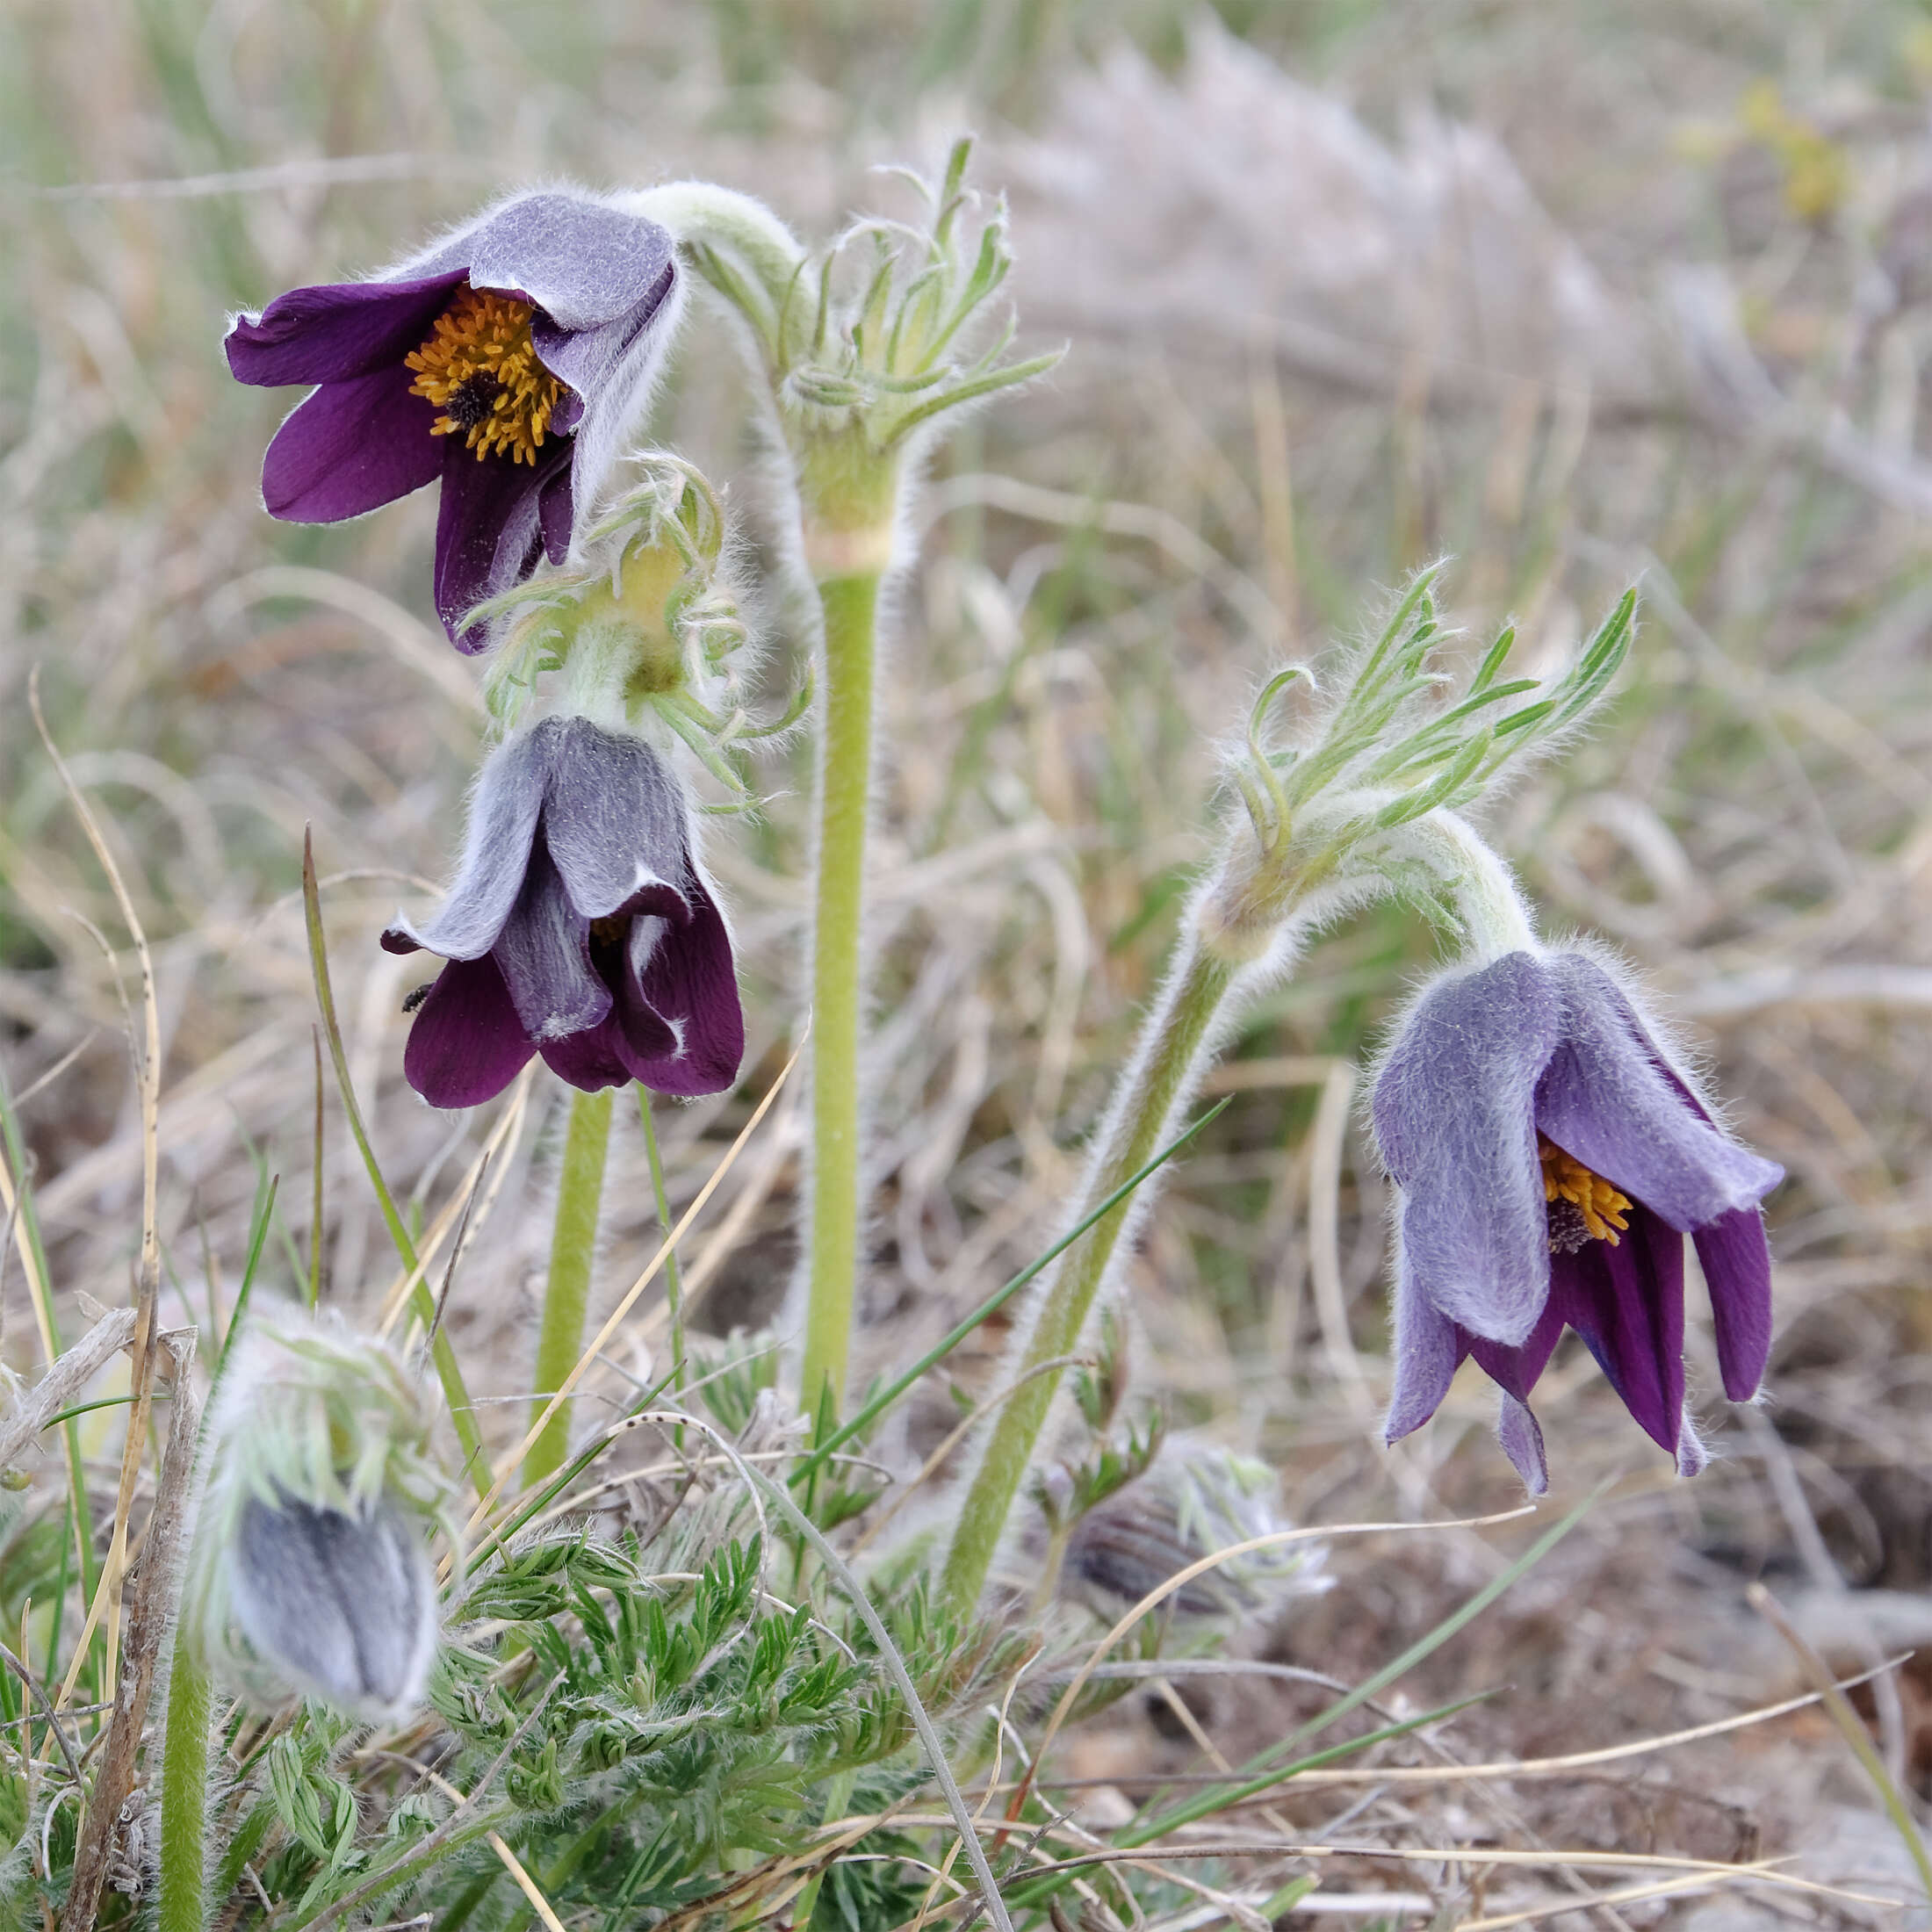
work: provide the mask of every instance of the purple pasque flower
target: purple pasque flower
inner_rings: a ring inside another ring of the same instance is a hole
[[[659,225],[580,193],[543,191],[515,197],[381,275],[362,282],[298,287],[232,324],[225,346],[232,373],[247,385],[316,385],[281,426],[265,453],[262,490],[270,515],[298,523],[333,523],[357,516],[442,479],[434,575],[436,608],[453,641],[472,652],[487,642],[483,626],[458,627],[472,606],[524,580],[544,556],[563,561],[579,505],[588,506],[648,392],[675,322],[680,289],[673,237]]]
[[[459,873],[439,912],[423,926],[400,917],[382,934],[382,946],[396,954],[427,948],[449,961],[416,1010],[403,1062],[409,1085],[436,1107],[472,1107],[494,1097],[537,1052],[562,1079],[587,1092],[638,1080],[659,1092],[686,1097],[724,1091],[737,1079],[745,1031],[728,930],[693,850],[688,802],[667,765],[643,739],[607,732],[582,716],[551,716],[495,749],[478,779]]]
[[[1768,1358],[1771,1330],[1770,1260],[1760,1203],[1784,1172],[1730,1139],[1669,1059],[1617,977],[1585,954],[1517,952],[1432,984],[1401,1027],[1375,1085],[1372,1115],[1382,1157],[1398,1187],[1394,1395],[1384,1437],[1393,1442],[1432,1416],[1461,1362],[1471,1354],[1503,1390],[1500,1440],[1533,1494],[1547,1488],[1542,1438],[1527,1399],[1566,1326],[1578,1331],[1632,1415],[1689,1474],[1703,1466],[1704,1452],[1684,1414],[1683,1236],[1691,1235],[1711,1294],[1722,1382],[1733,1401],[1755,1395]]]

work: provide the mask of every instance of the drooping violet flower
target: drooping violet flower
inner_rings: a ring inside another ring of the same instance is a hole
[[[426,1099],[441,1108],[478,1105],[499,1093],[536,1052],[566,1082],[588,1092],[638,1079],[659,1092],[688,1097],[723,1091],[737,1078],[745,1031],[728,931],[693,849],[688,804],[667,763],[642,739],[606,731],[582,716],[551,716],[498,747],[486,761],[477,786],[459,873],[438,915],[422,926],[400,917],[381,937],[392,953],[427,948],[449,961],[417,1010],[403,1062],[408,1082]]]
[[[523,581],[544,558],[564,559],[578,509],[588,508],[651,386],[674,328],[681,294],[673,238],[659,225],[578,192],[518,195],[374,278],[294,289],[233,323],[225,344],[232,373],[247,385],[317,385],[279,428],[264,457],[262,489],[270,515],[296,523],[333,523],[359,515],[441,478],[435,571],[436,608],[452,639],[471,652],[488,641],[483,626],[458,627],[472,606]]]
[[[1760,1204],[1783,1171],[1731,1140],[1670,1060],[1618,979],[1582,953],[1518,951],[1431,985],[1402,1026],[1375,1085],[1372,1114],[1382,1157],[1398,1187],[1394,1395],[1384,1433],[1393,1442],[1432,1416],[1461,1362],[1471,1354],[1502,1389],[1501,1443],[1534,1495],[1547,1488],[1542,1436],[1526,1402],[1566,1325],[1578,1331],[1634,1419],[1690,1474],[1705,1457],[1684,1412],[1683,1236],[1692,1236],[1710,1291],[1725,1392],[1737,1402],[1755,1395],[1767,1360],[1771,1331],[1770,1261]]]

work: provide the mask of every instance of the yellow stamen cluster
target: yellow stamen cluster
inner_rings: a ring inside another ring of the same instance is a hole
[[[1539,1153],[1547,1204],[1567,1203],[1582,1223],[1582,1230],[1589,1238],[1605,1241],[1612,1246],[1618,1245],[1620,1234],[1627,1229],[1631,1201],[1609,1182],[1539,1134]],[[1558,1245],[1553,1230],[1553,1247]]]
[[[462,434],[479,461],[500,452],[532,465],[566,386],[538,361],[530,334],[531,306],[513,298],[464,285],[445,313],[437,317],[431,337],[403,360],[417,375],[410,391],[443,411],[431,430],[434,435]]]

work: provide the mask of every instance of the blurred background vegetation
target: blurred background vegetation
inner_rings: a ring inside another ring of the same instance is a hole
[[[1541,1402],[1559,1492],[1641,1468],[1658,1484],[1445,1654],[1445,1689],[1510,1679],[1473,1721],[1503,1749],[1565,1748],[1700,1721],[1776,1688],[1782,1668],[1741,1606],[1763,1575],[1838,1661],[1864,1659],[1881,1599],[1918,1676],[1872,1708],[1893,1762],[1932,1792],[1932,12],[1904,0],[14,0],[0,13],[0,1060],[18,1102],[58,1276],[107,1301],[125,1296],[139,1200],[124,933],[34,732],[34,674],[52,734],[96,795],[155,946],[166,1040],[162,1229],[172,1286],[193,1308],[233,1280],[264,1173],[284,1175],[276,1266],[306,1272],[314,1088],[297,878],[313,825],[354,1071],[392,1180],[429,1202],[487,1124],[422,1109],[401,1085],[407,967],[372,946],[397,900],[429,890],[450,854],[481,716],[429,611],[432,499],[325,530],[271,523],[256,487],[262,446],[288,400],[233,385],[219,354],[226,317],[298,284],[375,267],[481,199],[533,177],[598,186],[702,175],[762,196],[822,238],[853,208],[906,203],[881,162],[933,166],[962,127],[981,136],[975,179],[1012,198],[1023,342],[1068,342],[1062,371],[993,410],[947,455],[920,569],[898,591],[877,867],[876,1359],[904,1359],[1031,1256],[1050,1227],[1205,845],[1216,739],[1283,653],[1320,654],[1424,560],[1457,558],[1449,594],[1473,637],[1513,615],[1532,670],[1554,660],[1626,584],[1642,584],[1645,624],[1604,728],[1520,789],[1491,826],[1559,927],[1600,934],[1654,974],[1712,1060],[1741,1130],[1791,1178],[1774,1203],[1782,1329],[1765,1411],[1727,1413],[1691,1338],[1721,1461],[1695,1486],[1671,1485],[1586,1359],[1566,1356]],[[1137,1373],[1182,1423],[1259,1447],[1315,1519],[1508,1501],[1475,1386],[1394,1458],[1371,1445],[1384,1383],[1382,1193],[1352,1118],[1381,1024],[1431,950],[1428,934],[1393,910],[1328,940],[1239,1044],[1236,1101],[1167,1196],[1136,1269]],[[1571,1817],[1538,1814],[1552,1837],[1710,1850],[1726,1835],[1856,1844],[1884,1863],[1827,1735],[1796,1720]],[[792,681],[801,605],[767,547],[761,431],[718,315],[700,305],[654,430],[729,483],[776,691]],[[761,818],[716,824],[753,1004],[754,1099],[796,1026],[807,766],[768,766]],[[1496,1557],[1475,1539],[1352,1549],[1271,1654],[1344,1673],[1423,1626]],[[526,1389],[531,1308],[560,1114],[525,1133],[450,1324],[488,1394]],[[777,1320],[789,1265],[797,1121],[714,1208],[702,1323],[720,1334]],[[347,1307],[384,1287],[381,1244],[331,1096],[323,1227],[328,1292]],[[748,1100],[682,1110],[670,1133],[674,1193],[688,1198]],[[1126,1713],[1093,1761],[1189,1762],[1182,1730]],[[621,1144],[614,1255],[642,1246],[651,1224],[640,1143]],[[18,1275],[0,1263],[7,1359],[34,1356]],[[928,1448],[946,1424],[938,1397],[883,1454]],[[1236,1751],[1254,1711],[1200,1709]]]

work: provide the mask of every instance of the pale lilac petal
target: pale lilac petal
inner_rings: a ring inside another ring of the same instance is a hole
[[[1547,1226],[1532,1115],[1537,1081],[1558,1042],[1560,1007],[1556,987],[1546,965],[1528,954],[1517,952],[1478,971],[1444,980],[1427,993],[1406,1022],[1377,1081],[1372,1112],[1383,1157],[1404,1193],[1402,1233],[1415,1280],[1440,1313],[1477,1335],[1509,1344],[1521,1344],[1542,1313],[1547,1292]]]
[[[534,847],[523,888],[492,952],[526,1034],[538,1047],[595,1026],[612,1010],[612,994],[592,967],[588,923],[572,908],[559,875],[540,844]]]
[[[1748,1401],[1757,1393],[1767,1364],[1772,1337],[1771,1263],[1762,1212],[1753,1207],[1735,1209],[1695,1232],[1694,1242],[1712,1302],[1717,1352],[1726,1393],[1733,1402]]]
[[[1544,1440],[1540,1428],[1528,1406],[1506,1391],[1502,1394],[1497,1426],[1498,1442],[1520,1476],[1531,1497],[1540,1497],[1547,1492],[1548,1478]]]
[[[1618,1245],[1592,1240],[1575,1253],[1552,1255],[1553,1301],[1583,1339],[1631,1415],[1660,1445],[1675,1453],[1683,1402],[1683,1237],[1640,1205]]]
[[[1613,982],[1595,962],[1579,955],[1564,955],[1550,962],[1562,991],[1562,1037],[1536,1086],[1535,1124],[1558,1146],[1682,1232],[1689,1232],[1740,1208],[1754,1208],[1782,1178],[1782,1170],[1730,1141],[1679,1099],[1676,1086],[1659,1068],[1660,1052],[1633,1026],[1635,1018]]]
[[[224,342],[231,372],[244,384],[270,386],[335,382],[393,365],[428,340],[464,274],[458,270],[426,278],[299,287],[274,299],[257,318],[238,317]]]
[[[1698,1431],[1687,1405],[1681,1417],[1676,1455],[1676,1474],[1683,1479],[1696,1476],[1710,1465],[1711,1453]]]
[[[688,828],[683,795],[657,752],[641,739],[607,733],[584,717],[566,721],[557,742],[543,827],[545,841],[575,909],[588,919],[607,919],[624,909],[645,909],[682,923],[692,916],[682,886],[688,869]]]
[[[1393,1388],[1390,1406],[1381,1431],[1384,1443],[1392,1443],[1412,1432],[1432,1417],[1443,1401],[1466,1352],[1465,1337],[1419,1289],[1406,1262],[1398,1231],[1394,1272],[1392,1359]]]
[[[533,1052],[495,964],[488,957],[446,965],[414,1020],[404,1055],[404,1073],[411,1087],[432,1106],[442,1108],[468,1107],[484,1103],[500,1094],[528,1061]]]
[[[701,876],[693,871],[693,919],[685,929],[667,928],[642,965],[638,989],[645,1004],[674,1028],[679,1046],[675,1056],[642,1061],[633,1068],[638,1078],[657,1092],[686,1097],[724,1092],[735,1084],[746,1046],[744,1022],[731,944],[724,921]]]
[[[437,915],[422,926],[400,916],[382,935],[382,945],[392,953],[406,953],[421,947],[453,960],[479,959],[494,945],[521,890],[530,856],[561,727],[549,719],[492,752],[478,781],[458,876]]]
[[[264,455],[262,484],[265,507],[278,520],[327,524],[358,516],[434,481],[441,466],[441,448],[431,431],[437,412],[427,400],[409,394],[410,373],[399,366],[345,380],[325,383],[305,400],[283,422]]]
[[[559,325],[551,314],[539,314],[532,322],[532,343],[544,364],[580,396],[595,394],[610,382],[632,349],[672,298],[677,270],[674,260],[667,259],[662,270],[633,305],[611,321],[597,327],[573,330]]]
[[[545,551],[538,508],[544,487],[572,460],[570,442],[552,437],[539,450],[534,468],[497,452],[479,458],[458,435],[443,438],[442,484],[436,545],[434,598],[447,634],[467,653],[481,650],[489,642],[487,626],[462,627],[462,621],[476,604],[521,582],[532,573]]]
[[[432,251],[445,269],[461,262],[474,286],[521,294],[560,329],[574,335],[620,321],[635,332],[667,298],[674,272],[674,242],[667,230],[644,218],[627,214],[584,196],[541,192],[521,196],[505,203]]]

